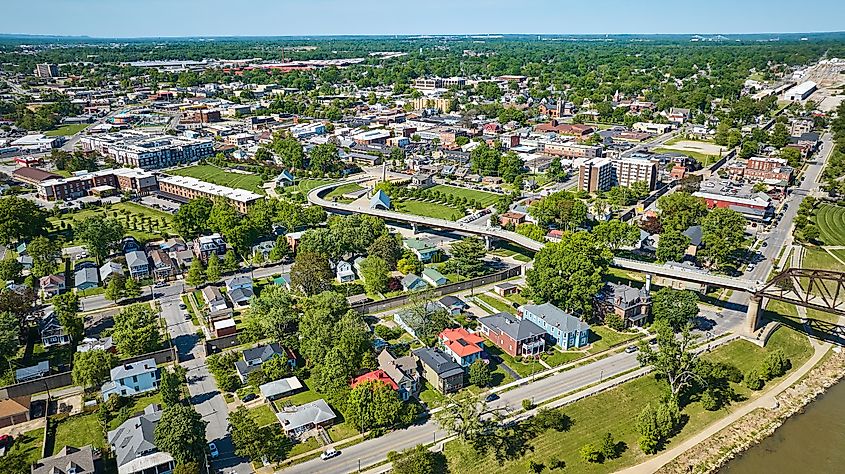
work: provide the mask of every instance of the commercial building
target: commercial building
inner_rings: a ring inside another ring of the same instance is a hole
[[[164,135],[154,135],[133,131],[127,131],[110,134],[86,136],[79,140],[84,151],[96,151],[103,155],[111,158],[125,166],[148,170],[188,163],[214,155],[214,142],[210,139],[197,139]]]
[[[603,148],[599,146],[595,146],[585,145],[569,142],[560,143],[556,142],[552,142],[543,144],[542,153],[548,155],[569,158],[599,158],[603,156]]]
[[[121,168],[121,169],[109,169],[75,175],[67,178],[57,177],[36,183],[38,197],[47,200],[62,200],[68,198],[74,199],[95,193],[102,195],[118,191],[126,191],[142,195],[158,190],[158,180],[153,174],[140,169]]]
[[[414,81],[414,88],[422,90],[430,90],[455,87],[458,88],[462,88],[466,86],[466,82],[465,78],[454,77],[450,78],[419,78]]]
[[[746,219],[756,222],[768,222],[774,213],[774,208],[769,196],[761,192],[754,192],[750,185],[738,185],[727,180],[714,179],[702,182],[698,192],[693,193],[694,196],[704,199],[708,208],[729,208],[741,213]]]
[[[426,109],[437,109],[442,112],[446,112],[450,111],[453,103],[452,99],[432,97],[421,97],[410,101],[415,110]]]
[[[752,157],[747,160],[745,168],[743,170],[743,177],[747,180],[751,181],[774,180],[778,180],[790,184],[795,170],[787,164],[787,160],[778,158],[768,157]]]
[[[57,64],[44,63],[42,64],[37,64],[34,73],[37,77],[42,78],[52,78],[59,77],[60,73],[59,68]]]
[[[804,100],[817,90],[817,84],[812,81],[807,81],[793,87],[785,92],[784,96],[786,100],[795,101],[799,101]]]
[[[11,175],[14,180],[32,185],[37,185],[42,182],[53,179],[60,178],[60,176],[34,167],[24,166],[13,171]]]
[[[201,197],[206,197],[213,200],[220,198],[225,200],[239,212],[245,214],[250,206],[264,197],[248,190],[231,188],[202,181],[192,177],[167,175],[158,177],[159,191],[184,202]]]

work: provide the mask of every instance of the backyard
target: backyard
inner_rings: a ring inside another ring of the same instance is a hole
[[[65,446],[83,447],[89,444],[101,449],[105,446],[105,436],[96,413],[69,416],[57,422],[55,432],[52,449],[52,454],[55,454]]]
[[[35,430],[26,432],[15,437],[14,442],[9,453],[22,453],[25,457],[29,465],[33,464],[42,458],[42,444],[44,437],[44,428],[40,428]]]
[[[89,217],[97,215],[117,219],[124,227],[126,234],[134,237],[142,242],[146,242],[162,238],[164,234],[174,235],[175,231],[172,227],[172,216],[167,213],[132,202],[120,202],[109,206],[76,211],[63,214],[58,218],[51,216],[48,220],[60,233],[66,227],[77,223]],[[65,245],[69,245],[73,242],[69,240]]]
[[[263,195],[264,191],[261,186],[263,182],[260,176],[250,173],[228,171],[212,165],[194,165],[186,167],[170,170],[167,173],[172,175],[187,176],[215,184],[228,187],[242,189]]]

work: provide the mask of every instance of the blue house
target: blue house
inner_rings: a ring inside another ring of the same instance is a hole
[[[536,324],[545,331],[550,342],[564,350],[586,346],[589,342],[589,325],[572,315],[567,313],[550,303],[546,303],[539,305],[524,305],[518,308],[523,318]]]
[[[131,396],[157,389],[160,381],[160,372],[153,357],[139,361],[125,364],[123,364],[110,370],[111,381],[104,384],[101,389],[104,401],[108,400],[110,396],[116,395],[121,396]]]
[[[75,272],[74,277],[74,286],[77,290],[82,291],[97,287],[99,286],[98,273],[97,268],[92,268],[88,267],[86,268],[82,268]]]
[[[408,274],[400,280],[404,291],[413,291],[422,290],[428,287],[428,284],[418,276],[413,274]]]
[[[403,245],[416,255],[420,260],[421,262],[426,263],[433,261],[439,252],[438,248],[420,239],[412,238],[403,240]]]

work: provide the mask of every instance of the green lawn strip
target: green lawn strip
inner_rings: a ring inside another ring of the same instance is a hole
[[[364,188],[355,183],[348,183],[337,187],[332,190],[323,197],[327,200],[332,200],[335,198],[339,199],[345,194],[363,190]]]
[[[439,184],[427,189],[431,192],[437,191],[446,195],[452,195],[459,198],[464,197],[468,200],[476,200],[484,207],[488,206],[498,201],[499,195],[489,192],[454,186]]]
[[[482,293],[475,296],[482,301],[495,309],[500,312],[507,312],[512,314],[515,312],[515,308],[507,303],[489,294]]]
[[[659,147],[652,150],[657,153],[676,153],[685,155],[699,162],[702,166],[706,167],[718,161],[718,156],[710,155],[698,152],[680,149]]]
[[[419,201],[411,199],[408,199],[394,203],[394,210],[398,212],[415,215],[454,221],[463,216],[464,213],[455,208],[437,203]]]
[[[527,359],[526,362],[519,362],[512,356],[506,353],[496,346],[491,343],[489,344],[485,344],[485,351],[490,355],[500,357],[506,365],[523,378],[530,376],[535,373],[545,370],[545,367],[533,359]]]
[[[335,180],[327,179],[303,179],[294,185],[294,189],[295,189],[303,194],[306,194],[315,188],[335,182]]]
[[[63,125],[52,130],[44,132],[44,135],[53,137],[56,136],[67,136],[74,135],[80,132],[89,126],[90,124],[85,123],[83,124],[69,124]]]
[[[157,391],[156,392],[148,394],[136,396],[131,399],[128,411],[127,412],[132,416],[136,416],[142,413],[145,408],[151,404],[161,405],[163,403],[161,393]],[[122,420],[118,417],[113,417],[109,422],[109,430],[113,430],[119,427],[124,420]]]
[[[820,232],[821,241],[826,245],[845,245],[845,207],[834,206],[827,204],[823,204],[815,211],[814,220]]]
[[[42,458],[42,444],[44,437],[44,427],[23,433],[15,437],[9,453],[14,453],[19,452],[24,454],[27,460],[28,464],[33,464]]]
[[[319,442],[313,437],[312,437],[303,442],[298,442],[293,445],[290,450],[287,454],[287,457],[293,457],[297,455],[306,453],[313,450],[318,449],[320,446]]]
[[[620,344],[624,342],[629,341],[643,337],[643,334],[639,332],[618,332],[605,326],[594,325],[590,327],[590,338],[589,340],[592,345],[589,350],[590,353],[594,353],[601,352],[609,348]]]
[[[263,195],[264,191],[261,186],[263,182],[260,176],[253,174],[247,174],[237,173],[225,170],[212,165],[195,165],[168,171],[168,174],[182,176],[192,177],[200,180],[227,187],[242,189]]]
[[[116,219],[125,227],[126,233],[141,241],[146,242],[160,239],[164,233],[171,235],[176,234],[172,226],[172,215],[131,202],[121,202],[110,206],[108,209],[104,207],[80,210],[69,213],[62,214],[60,218],[51,217],[47,220],[61,233],[61,224],[72,225],[92,216],[101,216]],[[73,242],[66,242],[67,246]],[[162,227],[162,218],[165,223]]]
[[[104,434],[96,413],[90,413],[90,414],[70,416],[58,422],[55,431],[55,440],[53,444],[53,455],[66,446],[81,447],[89,444],[102,449],[105,445],[105,434]]]
[[[256,423],[260,426],[264,426],[272,424],[278,423],[278,420],[275,414],[269,406],[265,404],[262,404],[257,407],[249,409],[249,411],[253,417]]]
[[[845,265],[843,265],[832,256],[822,249],[814,248],[806,248],[802,258],[801,267],[805,268],[836,271],[841,272],[845,272]],[[824,282],[831,294],[834,294],[836,290],[834,282]],[[802,279],[802,287],[807,288],[807,279]],[[814,288],[813,292],[817,293],[820,291]]]
[[[189,314],[191,318],[192,323],[199,328],[201,325],[199,320],[188,298],[188,295],[184,294],[181,297],[182,302],[186,305],[186,310]]]
[[[424,384],[418,396],[419,400],[427,405],[430,409],[439,406],[446,400],[445,396],[438,391],[433,387],[426,381],[424,381]]]
[[[344,422],[332,426],[327,429],[327,431],[332,440],[332,442],[336,442],[344,440],[359,434],[358,430],[356,429],[350,424],[346,422]]]
[[[524,473],[529,459],[547,465],[552,458],[563,460],[566,464],[565,472],[588,473],[612,472],[644,461],[649,458],[638,447],[637,417],[646,403],[660,401],[665,391],[664,383],[658,381],[652,376],[646,376],[623,384],[618,387],[573,403],[561,408],[572,420],[571,430],[565,432],[545,431],[529,442],[531,449],[523,456],[500,463],[491,455],[479,455],[465,443],[454,441],[447,443],[445,451],[450,472],[475,472]],[[725,416],[736,409],[736,404],[714,412],[705,411],[697,400],[683,408],[683,413],[690,418],[676,436],[672,438],[666,449],[676,446],[718,419]],[[781,328],[772,336],[766,351],[782,348],[793,357],[793,368],[799,366],[810,357],[812,350],[806,337],[787,328]],[[579,449],[586,443],[598,443],[603,434],[610,432],[616,441],[625,443],[625,448],[619,458],[600,464],[584,462],[579,455]],[[764,350],[750,343],[738,345],[738,340],[716,349],[705,357],[721,360],[728,360],[742,370],[747,370],[759,363],[762,352],[732,361],[737,354]],[[734,385],[740,394],[747,393],[741,385]]]

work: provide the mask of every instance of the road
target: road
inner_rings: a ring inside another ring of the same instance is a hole
[[[389,433],[376,439],[368,440],[341,450],[341,455],[328,461],[317,459],[309,461],[284,469],[283,473],[325,473],[356,472],[359,467],[364,468],[384,460],[388,452],[402,450],[420,444],[427,444],[444,438],[447,434],[439,429],[433,419],[410,428]],[[539,403],[585,387],[638,367],[636,355],[623,352],[584,366],[571,369],[530,383],[500,394],[500,399],[488,404],[492,408],[504,408],[521,409],[522,400],[529,399]]]

